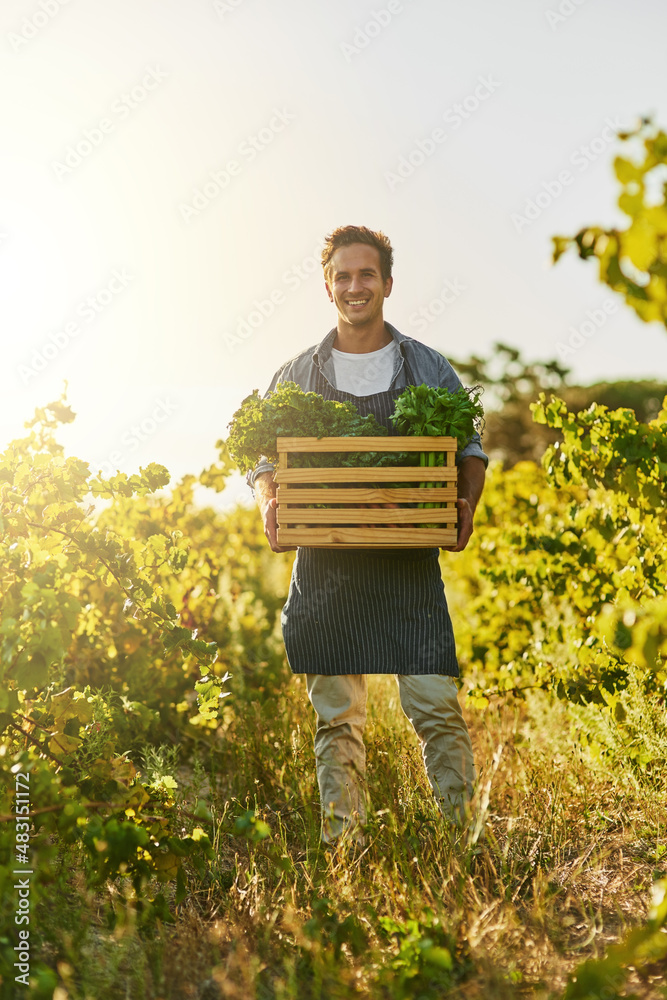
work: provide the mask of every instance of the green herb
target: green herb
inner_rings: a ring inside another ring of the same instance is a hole
[[[230,456],[243,473],[255,468],[262,456],[274,464],[278,462],[276,437],[386,436],[387,430],[372,414],[362,418],[353,403],[328,400],[316,392],[304,392],[295,382],[282,382],[263,399],[256,390],[244,400],[230,422],[227,443]],[[450,392],[446,389],[424,385],[408,386],[397,399],[391,420],[398,435],[455,436],[459,449],[465,447],[482,419],[483,410],[478,398],[481,389],[477,387]],[[366,452],[347,453],[293,453],[290,461],[291,467],[367,467],[418,465],[428,467],[443,465],[443,454],[432,451],[420,453]],[[441,504],[419,503],[419,507],[433,507]],[[434,482],[420,484],[432,488]],[[409,485],[398,483],[382,485]]]
[[[464,448],[481,422],[483,415],[483,407],[479,400],[482,389],[478,386],[467,389],[462,386],[454,393],[443,387],[435,387],[422,384],[407,387],[396,400],[394,412],[390,418],[399,435],[422,436],[450,436],[456,438],[459,451]],[[444,454],[430,451],[419,454],[419,465],[423,467],[442,466]],[[423,501],[418,507],[429,508],[441,505]],[[430,482],[419,485],[432,489],[436,484]]]
[[[244,400],[230,422],[227,443],[230,455],[241,471],[246,472],[254,468],[263,455],[274,465],[277,461],[276,437],[385,436],[388,430],[371,415],[362,418],[353,403],[327,400],[318,393],[303,391],[295,382],[282,382],[264,399],[256,390]],[[374,452],[353,453],[295,453],[290,461],[293,467],[358,466],[375,467],[389,463],[386,455]]]
[[[459,450],[464,448],[471,438],[483,415],[483,408],[478,399],[482,388],[478,386],[467,389],[462,386],[454,393],[443,387],[434,387],[423,384],[414,386],[408,386],[396,400],[394,412],[390,418],[398,433],[402,435],[429,436],[439,435],[456,437]]]

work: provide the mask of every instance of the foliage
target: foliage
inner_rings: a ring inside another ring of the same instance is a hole
[[[595,1000],[603,995],[610,1000],[616,1000],[625,994],[620,992],[624,988],[630,967],[638,970],[663,965],[667,953],[667,879],[663,879],[653,886],[653,902],[646,925],[633,929],[622,943],[612,946],[602,960],[590,960],[578,966],[563,996],[563,1000]]]
[[[667,405],[649,425],[639,422],[634,412],[628,409],[609,411],[604,406],[594,405],[587,410],[576,414],[569,412],[564,402],[554,398],[547,404],[543,394],[533,408],[534,418],[562,431],[562,442],[545,452],[543,462],[556,487],[570,483],[584,484],[591,488],[603,488],[623,494],[629,503],[648,512],[664,506],[665,497],[664,484],[667,471]]]
[[[512,510],[512,524],[501,525],[488,494],[484,499],[482,555],[491,554],[496,566],[479,566],[469,586],[474,612],[467,620],[471,657],[484,661],[484,673],[497,681],[496,690],[523,693],[531,686],[551,687],[565,701],[599,706],[613,735],[605,742],[602,726],[592,727],[599,742],[585,730],[578,735],[600,759],[610,752],[614,768],[627,767],[660,796],[664,763],[664,710],[667,699],[667,570],[666,549],[667,395],[661,412],[648,420],[627,408],[610,409],[596,401],[585,410],[571,412],[564,400],[542,394],[531,408],[536,421],[558,432],[558,440],[546,450],[542,470],[523,462],[494,483],[501,493],[500,510]],[[637,130],[620,138],[643,138],[645,157],[641,163],[617,157],[613,166],[624,189],[617,203],[632,220],[626,230],[586,227],[573,238],[554,237],[554,261],[575,244],[582,258],[598,257],[600,279],[621,294],[642,320],[667,322],[667,183],[663,183],[667,154],[667,135],[661,131],[646,135],[651,121],[645,119]],[[663,870],[647,925],[635,929],[600,960],[584,962],[576,970],[565,991],[564,1000],[625,997],[629,977],[647,979],[665,964],[665,884]],[[489,704],[486,677],[472,695],[478,704]],[[662,196],[649,202],[649,184],[662,181]],[[651,857],[661,859],[666,848],[660,843]]]
[[[225,445],[242,472],[247,472],[255,467],[262,456],[275,463],[277,459],[276,440],[278,436],[298,437],[303,436],[384,436],[388,431],[372,414],[362,418],[353,403],[327,400],[315,392],[304,392],[296,383],[282,382],[263,399],[256,390],[244,400],[229,425],[229,436],[226,442],[217,442],[221,446]],[[460,389],[457,393],[422,385],[408,387],[397,399],[392,419],[397,434],[448,435],[456,437],[461,448],[468,442],[483,413],[476,389]],[[374,467],[411,464],[432,465],[438,461],[434,453],[419,457],[398,453],[365,452],[340,454],[328,452],[319,454],[295,453],[291,463],[296,467],[349,466]]]
[[[469,441],[480,423],[483,415],[483,409],[479,399],[480,387],[467,389],[462,386],[454,393],[443,387],[435,387],[423,384],[407,387],[396,400],[394,412],[390,418],[398,434],[421,436],[438,435],[456,437],[458,449],[463,449]]]
[[[392,997],[398,1000],[405,1000],[427,991],[446,990],[470,971],[471,963],[456,954],[459,944],[439,918],[431,911],[427,910],[422,920],[409,918],[404,921],[397,921],[390,917],[380,917],[379,924],[382,932],[394,946],[394,952],[385,970],[384,979]]]
[[[264,705],[258,703],[253,687],[232,696],[236,709],[223,736],[216,740],[207,762],[215,855],[202,875],[184,858],[186,896],[175,906],[175,879],[161,886],[176,921],[143,928],[123,919],[122,878],[89,894],[83,888],[71,853],[63,857],[41,918],[51,929],[46,955],[55,983],[73,1000],[220,998],[281,998],[285,1000],[404,1000],[408,997],[490,997],[508,1000],[547,993],[555,999],[578,964],[597,955],[602,941],[622,941],[643,916],[655,868],[665,867],[664,815],[655,787],[640,780],[627,760],[611,769],[572,733],[566,706],[535,693],[518,705],[494,705],[483,715],[467,712],[480,769],[480,793],[474,811],[486,817],[484,846],[454,837],[437,812],[423,768],[419,747],[400,706],[393,677],[369,677],[369,718],[366,730],[369,807],[366,848],[361,855],[319,844],[319,811],[312,741],[314,723],[303,679],[282,668]],[[629,980],[628,991],[648,1000],[657,995]],[[643,975],[659,972],[642,962]],[[664,761],[654,781],[667,775]]]
[[[458,450],[462,450],[470,440],[476,429],[481,426],[483,408],[479,400],[480,387],[467,389],[462,386],[454,393],[443,387],[436,387],[423,384],[409,386],[396,398],[394,411],[390,418],[398,435],[429,436],[448,436],[456,438]],[[418,452],[419,467],[431,467],[442,466],[444,458],[443,452]],[[406,465],[415,460],[404,455],[396,455],[396,461]],[[433,507],[442,505],[420,502],[417,507]],[[434,487],[434,482],[425,482],[421,486]],[[438,528],[438,524],[428,524],[423,527]]]
[[[491,354],[487,359],[474,354],[465,361],[459,360],[451,362],[457,372],[465,376],[467,381],[480,384],[489,392],[495,403],[504,409],[510,404],[520,402],[527,398],[534,399],[540,391],[548,390],[557,391],[567,384],[568,369],[555,360],[527,362],[522,356],[520,349],[496,340],[493,345]]]
[[[554,392],[565,401],[571,410],[584,410],[594,402],[615,410],[620,407],[633,409],[640,422],[647,422],[657,417],[661,402],[667,391],[667,382],[658,380],[599,382],[588,386],[572,385],[569,379],[569,370],[557,361],[526,361],[519,349],[497,341],[488,357],[473,356],[465,360],[451,360],[454,367],[467,381],[481,384],[492,403],[486,407],[484,426],[484,451],[494,460],[501,460],[507,468],[521,461],[540,461],[546,448],[556,443],[560,436],[557,428],[535,423],[530,408],[541,392]]]
[[[348,914],[341,920],[332,900],[325,897],[316,900],[312,907],[313,916],[303,924],[303,932],[308,939],[325,947],[331,946],[332,956],[335,961],[340,960],[343,945],[347,945],[353,955],[360,956],[368,945],[368,938],[360,921],[353,916]]]
[[[635,160],[618,156],[614,161],[614,171],[622,188],[617,205],[631,221],[624,231],[615,227],[585,226],[574,237],[554,236],[553,259],[555,263],[569,248],[576,248],[581,259],[598,259],[599,280],[623,296],[626,302],[644,322],[657,321],[667,326],[667,182],[664,178],[664,170],[667,163],[667,133],[654,126],[650,117],[642,118],[638,128],[618,135],[622,141],[630,142],[634,139],[643,146],[643,159]],[[651,190],[661,185],[661,192]]]
[[[63,399],[37,411],[25,438],[12,442],[0,457],[0,712],[2,792],[0,798],[0,882],[5,887],[0,915],[7,926],[14,902],[10,870],[20,865],[34,868],[31,886],[33,909],[39,910],[53,880],[58,850],[75,849],[85,866],[87,884],[94,888],[121,876],[131,881],[131,895],[122,897],[141,922],[172,919],[163,886],[175,880],[178,899],[185,893],[183,863],[206,866],[211,856],[210,813],[202,800],[186,813],[179,807],[176,765],[158,768],[150,742],[204,740],[229,718],[223,705],[230,668],[246,671],[246,646],[261,650],[258,664],[277,660],[272,639],[280,597],[274,593],[275,573],[248,585],[247,553],[259,553],[264,539],[246,510],[229,517],[229,532],[221,534],[217,514],[193,507],[194,476],[187,477],[165,497],[158,492],[170,479],[164,467],[151,465],[132,476],[120,474],[109,479],[92,476],[85,461],[65,457],[53,434],[59,423],[72,421],[74,415]],[[17,846],[14,819],[16,773],[26,774],[30,808],[17,822],[29,824],[29,840]],[[199,481],[219,489],[231,467],[223,454],[220,465],[206,470]],[[7,938],[0,942],[0,976],[11,970],[11,946]],[[247,548],[239,549],[234,531],[243,531]],[[34,943],[44,929],[33,918]]]
[[[647,423],[658,416],[663,398],[667,393],[667,382],[663,380],[643,379],[639,380],[619,380],[612,382],[601,382],[586,386],[568,386],[557,394],[567,403],[569,410],[585,410],[594,402],[604,406],[611,410],[622,408],[633,410],[639,423]]]
[[[327,436],[385,436],[387,429],[378,423],[374,416],[361,417],[353,403],[327,400],[318,393],[303,391],[295,382],[282,382],[263,399],[257,390],[245,398],[229,424],[229,435],[226,443],[231,456],[243,474],[254,468],[263,455],[273,463],[277,462],[276,440],[278,436],[296,437],[311,436],[320,438]],[[337,456],[330,453],[319,455],[300,453],[293,457],[293,464],[308,467],[327,465],[337,462],[342,465],[360,464],[359,456],[354,453]],[[375,465],[382,464],[382,456],[366,453],[365,464]]]
[[[579,414],[570,413],[562,400],[543,398],[534,408],[536,418],[558,428],[563,440],[546,453],[543,469],[524,461],[510,470],[492,469],[476,514],[476,536],[460,562],[467,614],[458,631],[462,654],[474,664],[483,665],[483,680],[476,694],[483,701],[493,691],[517,691],[538,683],[575,702],[593,701],[614,710],[632,663],[643,668],[645,689],[664,693],[667,679],[665,618],[667,585],[666,517],[663,486],[667,443],[665,412],[648,424],[639,423],[632,411],[595,406]]]
[[[278,628],[292,558],[269,553],[257,511],[237,508],[223,515],[193,507],[194,477],[187,477],[168,493],[120,491],[87,514],[85,486],[95,481],[83,471],[82,500],[58,501],[78,522],[61,530],[116,542],[71,565],[80,550],[65,536],[13,520],[3,535],[3,614],[18,622],[1,636],[28,645],[33,636],[16,601],[27,582],[82,604],[60,628],[63,657],[48,661],[48,684],[17,692],[18,710],[11,711],[0,756],[4,785],[3,820],[14,812],[12,768],[30,772],[31,808],[28,856],[34,862],[31,979],[35,996],[51,997],[57,985],[73,1000],[121,995],[141,998],[186,996],[195,975],[232,996],[403,998],[455,990],[469,978],[488,996],[510,997],[512,984],[531,977],[528,949],[516,947],[516,927],[528,939],[541,924],[559,952],[584,940],[573,933],[564,944],[558,916],[563,897],[548,889],[588,850],[597,815],[586,797],[549,814],[556,755],[550,746],[538,768],[534,748],[523,765],[524,726],[508,738],[504,730],[514,713],[471,718],[482,764],[505,739],[516,740],[517,752],[493,781],[488,850],[453,842],[440,822],[393,691],[369,699],[376,712],[368,736],[371,794],[383,808],[369,815],[370,854],[352,863],[319,848],[319,822],[310,716],[303,686],[286,668]],[[544,401],[546,415],[570,435],[554,455],[571,448],[578,479],[552,485],[549,471],[529,464],[492,477],[480,510],[476,549],[461,554],[460,593],[447,596],[466,603],[466,616],[454,612],[461,652],[488,641],[486,701],[496,680],[505,689],[562,680],[573,698],[590,702],[597,684],[605,717],[628,734],[615,802],[603,808],[628,825],[629,774],[657,783],[665,773],[615,679],[632,668],[627,649],[618,649],[609,671],[602,632],[582,688],[578,662],[568,651],[586,633],[582,576],[586,573],[595,608],[611,602],[624,574],[631,577],[637,651],[646,645],[636,628],[652,622],[651,604],[664,588],[664,556],[649,551],[663,528],[649,521],[653,450],[660,454],[663,423],[637,428],[628,414],[575,415]],[[16,853],[14,817],[0,825],[2,917],[10,931],[0,945],[1,975],[10,978],[14,940],[12,870],[24,855]],[[593,771],[606,766],[603,734],[587,741],[581,732],[577,744],[587,756],[578,793],[602,801]],[[610,507],[629,443],[640,457],[636,497]],[[561,752],[567,737],[552,708],[531,730],[535,741],[551,736]],[[55,512],[31,486],[23,517],[41,527]],[[578,442],[597,433],[630,435],[622,446],[577,453]],[[178,627],[217,651],[208,663],[183,643],[163,644]],[[208,790],[187,787],[194,747],[206,757]],[[218,464],[199,478],[219,489],[228,466],[224,447]],[[57,606],[33,602],[33,621],[61,622]],[[38,443],[11,446],[40,475]],[[662,862],[660,831],[643,867],[649,872]],[[108,575],[115,550],[128,556],[120,580]],[[643,673],[642,698],[659,689],[654,668]],[[52,488],[61,466],[55,461],[40,486]],[[13,559],[15,540],[31,553],[31,562]],[[522,567],[531,584],[500,575]],[[50,584],[40,576],[51,562],[58,568]],[[531,629],[536,622],[544,629],[541,651]],[[151,595],[135,594],[137,578],[151,587]],[[166,614],[171,604],[178,618],[159,618],[152,601]],[[565,617],[559,642],[553,635],[560,613]],[[531,592],[540,579],[552,597]],[[233,696],[221,700],[230,672]],[[579,540],[561,539],[567,523]],[[647,810],[655,795],[636,794]],[[40,423],[32,432],[55,441]],[[1,511],[13,517],[11,499]],[[480,565],[497,577],[480,577]],[[609,867],[601,851],[600,873]]]

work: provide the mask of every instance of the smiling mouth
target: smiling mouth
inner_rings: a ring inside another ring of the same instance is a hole
[[[371,299],[361,299],[359,300],[348,300],[347,303],[350,306],[354,306],[358,307],[367,304]]]

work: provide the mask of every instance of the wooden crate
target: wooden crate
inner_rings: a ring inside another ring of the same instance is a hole
[[[277,437],[278,465],[273,478],[278,485],[277,500],[278,544],[327,548],[417,548],[455,545],[457,538],[457,470],[455,462],[456,438],[440,436],[388,436],[384,437]],[[432,467],[399,466],[383,468],[289,468],[289,455],[299,452],[356,452],[361,451],[388,452],[444,452],[444,465]],[[432,508],[368,509],[364,504],[438,502],[443,506]],[[344,508],[303,508],[304,504],[345,504]],[[380,486],[384,483],[408,482],[416,485],[402,488]],[[420,526],[420,522],[426,525],[439,524],[437,528]],[[436,484],[430,488],[419,484],[426,483]]]

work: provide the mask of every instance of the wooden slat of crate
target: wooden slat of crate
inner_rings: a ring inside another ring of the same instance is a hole
[[[402,452],[412,451],[419,452],[446,452],[455,454],[457,446],[456,438],[446,436],[421,436],[353,437],[348,436],[323,438],[311,437],[277,437],[277,448],[278,454],[292,452],[352,452],[369,451]]]
[[[369,469],[340,467],[326,468],[304,468],[292,469],[279,467],[274,473],[274,481],[279,484],[300,482],[311,483],[334,482],[383,482],[422,481],[455,482],[457,478],[456,466],[424,467],[413,467],[373,468]]]
[[[283,529],[279,531],[278,543],[285,546],[296,545],[324,548],[404,548],[435,547],[455,545],[457,540],[457,528],[439,529],[418,528],[414,529],[394,528],[369,528],[341,528]]]
[[[457,518],[457,510],[445,508],[427,509],[336,509],[332,510],[320,509],[289,509],[279,511],[280,525],[304,523],[313,524],[322,523],[326,524],[365,523],[427,523],[435,522],[448,523],[455,523]]]
[[[411,488],[407,487],[369,488],[368,482],[457,483],[457,472],[455,464],[456,439],[448,437],[408,437],[356,438],[278,438],[278,466],[273,479],[279,485],[278,532],[278,544],[331,548],[412,548],[456,545],[457,536],[456,487]],[[289,469],[287,460],[288,452],[305,452],[413,451],[444,453],[446,466],[376,468],[347,468]],[[355,494],[355,502],[399,502],[414,498],[428,502],[447,502],[447,508],[377,510],[284,508],[284,494],[289,494],[290,503],[348,503]],[[366,485],[360,489],[335,489],[336,501],[330,489],[317,489],[322,482],[358,482]],[[395,527],[397,521],[413,524],[451,523],[453,527]],[[326,527],[286,527],[286,515],[290,523],[312,523],[320,520],[328,522]],[[368,520],[368,527],[331,527],[337,520],[358,524]],[[357,493],[376,495],[380,493],[384,499],[356,500]],[[287,488],[287,483],[315,484],[315,489]],[[305,499],[305,493],[324,494],[322,499]],[[448,497],[439,498],[438,493],[446,493]],[[388,526],[375,526],[385,520]],[[338,519],[340,512],[348,515]]]
[[[282,485],[277,488],[276,496],[279,504],[314,503],[372,503],[433,501],[438,502],[454,502],[457,498],[457,487],[434,487],[429,489],[416,487],[410,488],[386,488],[382,489],[364,488],[333,488],[327,489],[292,487]]]

